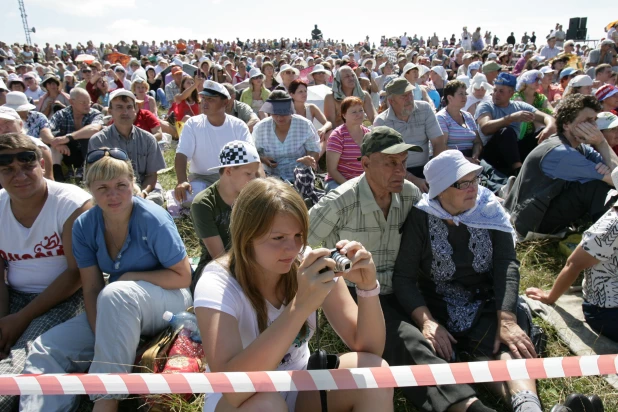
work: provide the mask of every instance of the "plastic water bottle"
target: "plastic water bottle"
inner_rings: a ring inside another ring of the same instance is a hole
[[[186,329],[191,332],[191,339],[195,342],[202,342],[198,325],[197,320],[195,315],[185,311],[174,314],[172,312],[166,311],[163,315],[163,319],[169,322],[175,330]]]

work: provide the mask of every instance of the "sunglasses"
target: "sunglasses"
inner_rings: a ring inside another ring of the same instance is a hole
[[[33,151],[26,151],[13,154],[0,154],[0,166],[7,166],[11,164],[16,158],[18,162],[24,164],[30,164],[36,161],[37,159],[36,153]]]
[[[118,160],[126,161],[129,159],[127,154],[124,150],[116,148],[110,149],[96,149],[91,151],[87,154],[86,161],[88,165],[96,162],[102,158],[108,156]]]

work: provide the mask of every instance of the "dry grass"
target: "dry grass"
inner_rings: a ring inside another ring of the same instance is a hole
[[[557,242],[547,241],[537,241],[518,246],[517,252],[521,265],[521,273],[520,292],[523,293],[526,288],[532,286],[550,288],[566,259],[558,251]],[[598,377],[547,379],[538,382],[538,391],[545,410],[549,411],[553,405],[565,399],[571,393],[597,394],[603,399],[606,411],[618,411],[618,392],[603,379]],[[552,326],[537,318],[535,322],[544,328],[548,333],[548,357],[571,356],[567,344],[561,340]],[[190,219],[184,218],[176,221],[180,233],[185,242],[190,257],[199,257],[200,248]],[[340,353],[348,350],[322,316],[322,348],[332,353]],[[165,400],[164,404],[171,411],[201,411],[203,406],[203,396],[198,397],[190,403],[178,396],[174,396]],[[510,405],[506,405],[483,386],[477,387],[480,397],[486,405],[502,412],[510,411]],[[415,410],[397,390],[395,396],[395,410],[399,412]],[[171,189],[176,185],[176,174],[172,171],[159,175],[159,179],[164,188]],[[169,150],[163,154],[169,167],[174,164],[174,150]],[[314,341],[310,344],[313,350]]]

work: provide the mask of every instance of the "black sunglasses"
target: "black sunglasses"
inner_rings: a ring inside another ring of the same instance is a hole
[[[126,161],[129,159],[127,154],[124,150],[116,148],[110,149],[96,149],[91,151],[87,154],[86,161],[87,164],[91,164],[96,162],[102,158],[108,156],[118,160]]]
[[[25,151],[14,154],[0,154],[0,166],[7,166],[11,164],[16,158],[20,163],[27,164],[31,164],[37,160],[37,154],[33,151]]]

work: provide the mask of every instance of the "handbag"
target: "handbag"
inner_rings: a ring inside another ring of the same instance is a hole
[[[334,354],[328,354],[325,350],[321,349],[320,340],[320,315],[318,310],[317,315],[316,324],[316,329],[317,349],[310,355],[307,366],[307,370],[319,370],[336,369],[339,367],[340,361],[338,355]],[[319,390],[320,395],[321,411],[324,412],[328,411],[326,390]]]
[[[177,337],[179,332],[180,331],[174,331],[172,327],[169,326],[139,347],[137,354],[135,365],[133,369],[133,373],[161,373],[167,361],[167,355],[170,347]]]

